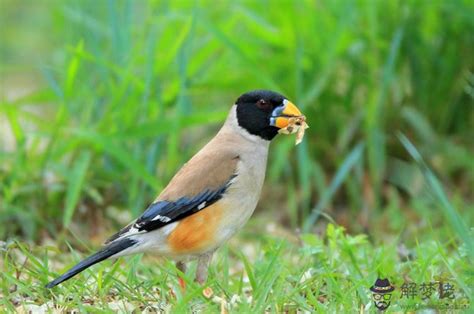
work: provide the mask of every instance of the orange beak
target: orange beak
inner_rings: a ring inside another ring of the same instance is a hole
[[[291,102],[285,99],[283,102],[283,106],[278,107],[274,110],[270,119],[270,124],[281,129],[287,127],[289,123],[289,118],[302,116],[302,114],[298,108]]]

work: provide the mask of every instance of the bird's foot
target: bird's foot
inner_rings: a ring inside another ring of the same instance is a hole
[[[187,268],[185,263],[181,261],[178,261],[176,264],[177,269],[183,273],[184,275],[186,272],[186,270]],[[182,291],[183,293],[186,289],[186,283],[182,276],[179,273],[178,275],[178,281]]]
[[[186,289],[186,283],[182,277],[180,277],[178,278],[179,284],[180,286],[182,291],[184,292]]]

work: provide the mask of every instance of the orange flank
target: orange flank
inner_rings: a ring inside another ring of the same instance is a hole
[[[215,233],[223,213],[221,206],[217,203],[205,208],[199,212],[189,216],[180,221],[176,228],[172,231],[168,237],[168,243],[172,250],[177,254],[187,254],[200,253],[206,250],[215,244]]]

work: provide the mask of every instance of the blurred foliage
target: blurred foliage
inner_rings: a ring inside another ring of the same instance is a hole
[[[264,88],[279,91],[295,102],[307,115],[310,127],[302,144],[294,149],[294,137],[278,138],[272,146],[267,181],[260,207],[272,212],[283,212],[281,221],[292,227],[303,226],[308,231],[321,216],[330,216],[353,231],[371,231],[376,222],[389,220],[388,226],[396,233],[403,229],[406,220],[431,225],[443,224],[445,215],[468,226],[473,226],[474,146],[474,3],[470,1],[173,1],[68,1],[50,0],[46,2],[2,0],[0,14],[1,135],[0,166],[0,238],[17,235],[35,240],[41,228],[54,235],[57,229],[69,230],[72,221],[101,225],[103,215],[119,224],[117,207],[137,216],[183,163],[215,133],[234,100],[246,90]],[[430,197],[421,172],[397,136],[397,132],[404,134],[418,150],[454,199],[454,207],[438,213],[416,211],[418,201],[439,204]]]

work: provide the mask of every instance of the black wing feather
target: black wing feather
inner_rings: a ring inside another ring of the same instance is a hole
[[[193,197],[182,197],[175,201],[167,201],[165,200],[156,202],[150,205],[142,215],[138,218],[133,226],[140,231],[151,231],[180,220],[197,212],[211,205],[220,199],[226,191],[235,175],[233,175],[226,184],[219,188],[214,190],[206,190]]]

